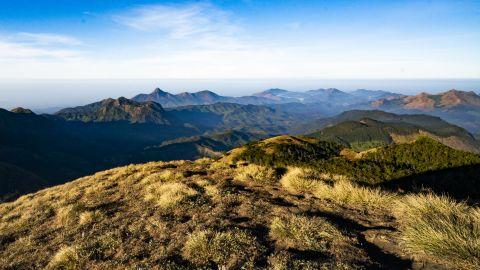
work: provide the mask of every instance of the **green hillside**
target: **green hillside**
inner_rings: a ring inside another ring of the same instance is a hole
[[[277,166],[307,163],[315,160],[326,159],[334,156],[338,156],[342,147],[335,143],[321,141],[313,138],[289,136],[278,136],[261,141],[250,143],[246,145],[231,157],[234,162],[242,160],[262,165]]]
[[[315,167],[318,171],[341,178],[348,179],[369,186],[379,186],[390,189],[417,192],[429,190],[450,195],[462,199],[480,199],[480,156],[476,154],[453,149],[427,137],[421,137],[412,143],[398,144],[380,147],[372,151],[356,153],[337,144],[321,141],[311,138],[302,138],[281,136],[258,142],[248,144],[244,147],[231,152],[227,159],[236,162],[243,160],[256,164],[282,167],[295,165]]]
[[[412,142],[422,136],[427,136],[451,147],[459,150],[480,153],[480,142],[476,140],[473,136],[465,130],[457,126],[448,123],[436,117],[421,115],[399,115],[378,111],[349,111],[334,117],[317,121],[312,126],[316,125],[322,127],[318,130],[308,135],[319,139],[338,143],[357,151],[363,151],[380,146],[384,146],[396,143],[405,143]]]

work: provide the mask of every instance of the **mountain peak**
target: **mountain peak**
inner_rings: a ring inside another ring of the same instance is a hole
[[[34,114],[34,112],[29,109],[24,108],[20,107],[18,107],[13,109],[12,108],[11,112],[19,114]]]
[[[143,102],[137,102],[123,97],[116,99],[109,98],[98,102],[79,107],[63,109],[55,114],[69,120],[91,122],[101,122],[124,121],[128,121],[132,123],[145,123],[168,124],[172,122],[169,115],[165,112],[160,104],[151,101]]]
[[[208,90],[203,90],[201,91],[194,93],[198,95],[202,95],[211,96],[217,97],[221,96],[212,91]]]
[[[159,88],[155,88],[153,92],[151,93],[154,94],[159,94],[168,93]]]

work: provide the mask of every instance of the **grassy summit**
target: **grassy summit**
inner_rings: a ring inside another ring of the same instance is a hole
[[[340,160],[346,164],[360,160],[392,163],[391,171],[398,171],[405,163],[401,156],[431,149],[435,155],[444,152],[451,166],[475,164],[478,157],[451,149],[442,147],[427,138],[416,143],[384,148],[349,159],[335,144],[321,142],[315,139],[282,136],[269,139],[235,150],[221,160],[203,159],[191,161],[154,162],[108,170],[65,184],[20,197],[15,202],[0,204],[0,269],[292,269],[474,269],[480,267],[480,251],[478,247],[480,222],[477,208],[444,196],[415,189],[413,193],[396,192],[378,187],[361,185],[350,175],[325,170]],[[421,171],[439,168],[420,155],[413,166]],[[264,161],[248,154],[252,146],[271,156]],[[312,155],[310,160],[303,159],[292,163],[293,157],[302,157]],[[278,145],[290,145],[286,149]]]

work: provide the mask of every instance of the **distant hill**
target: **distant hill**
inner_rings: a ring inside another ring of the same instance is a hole
[[[141,123],[194,128],[202,132],[211,131],[219,132],[232,129],[242,130],[250,132],[282,133],[288,131],[290,126],[300,120],[300,116],[291,114],[265,106],[257,105],[244,105],[233,103],[220,102],[206,105],[191,105],[165,109],[159,104],[153,101],[139,102],[123,98],[117,99],[109,99],[79,107],[63,109],[54,115],[69,121],[94,122],[116,122],[123,121],[131,123]]]
[[[426,136],[438,141],[455,149],[477,153],[480,153],[480,142],[475,139],[471,134],[460,128],[437,119],[432,119],[433,121],[437,120],[437,124],[436,128],[399,121],[391,122],[383,122],[368,118],[364,118],[358,121],[347,121],[341,122],[332,126],[328,126],[316,132],[308,135],[324,140],[336,142],[358,151],[363,151],[371,148],[398,143],[412,142],[422,136]]]
[[[266,106],[254,105],[243,105],[231,103],[216,103],[208,105],[194,105],[167,109],[167,111],[183,122],[204,129],[210,129],[218,131],[232,129],[253,132],[280,133],[288,131],[290,126],[301,119],[289,114]]]
[[[333,117],[316,120],[301,126],[297,131],[297,133],[309,134],[314,137],[343,144],[356,150],[361,151],[374,147],[387,145],[395,143],[402,143],[414,141],[420,136],[427,136],[439,141],[453,148],[465,151],[480,152],[480,142],[476,140],[474,136],[464,129],[444,121],[438,117],[426,115],[395,114],[376,110],[354,110],[347,111]]]
[[[437,94],[422,93],[415,96],[408,96],[391,99],[381,99],[371,103],[371,107],[393,112],[414,113],[425,113],[441,117],[448,121],[463,127],[473,132],[480,132],[480,96],[473,92],[468,92],[456,90],[449,90],[449,91]]]
[[[283,101],[283,103],[289,102],[312,103],[317,103],[322,104],[324,103],[337,106],[345,106],[357,104],[375,100],[382,98],[388,98],[388,99],[402,96],[402,95],[390,92],[379,90],[372,90],[360,89],[350,92],[345,92],[335,88],[329,88],[325,89],[321,88],[315,90],[311,90],[303,92],[297,92],[280,89],[271,89],[253,95],[256,96],[263,97],[279,101]]]
[[[193,93],[185,92],[178,94],[171,94],[158,88],[149,94],[140,94],[132,98],[133,101],[141,102],[152,101],[160,104],[166,108],[194,105],[206,105],[221,102],[225,102],[241,104],[247,104],[258,105],[282,102],[282,100],[276,101],[272,99],[254,96],[234,97],[222,96],[210,91],[206,90]]]
[[[89,122],[102,122],[125,121],[132,123],[150,123],[171,125],[177,123],[178,119],[166,113],[160,104],[151,101],[143,102],[138,102],[121,97],[117,99],[106,99],[102,101],[79,107],[63,109],[54,114],[67,120]]]
[[[388,100],[402,97],[404,95],[387,91],[379,90],[358,89],[356,90],[348,93],[356,97],[362,98],[363,100],[372,101],[380,99],[384,99]]]

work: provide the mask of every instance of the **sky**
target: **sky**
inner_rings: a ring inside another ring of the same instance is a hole
[[[0,102],[7,100],[11,103],[17,94],[42,94],[45,90],[39,80],[71,80],[72,84],[78,85],[78,81],[116,81],[120,86],[123,80],[145,83],[133,84],[130,91],[150,87],[155,80],[225,81],[221,89],[212,90],[231,92],[235,87],[227,86],[247,80],[262,81],[262,86],[271,82],[271,87],[280,87],[274,83],[282,79],[292,82],[332,80],[348,80],[480,79],[480,1],[351,1],[291,0],[265,1],[257,0],[163,1],[88,0],[0,0]],[[98,88],[98,96],[118,96],[113,83],[102,89]],[[184,84],[186,88],[199,88],[194,84]],[[67,96],[72,94],[65,90],[58,93]],[[477,80],[470,88],[480,88]],[[181,87],[172,84],[173,93]],[[259,88],[259,83],[249,88]]]

